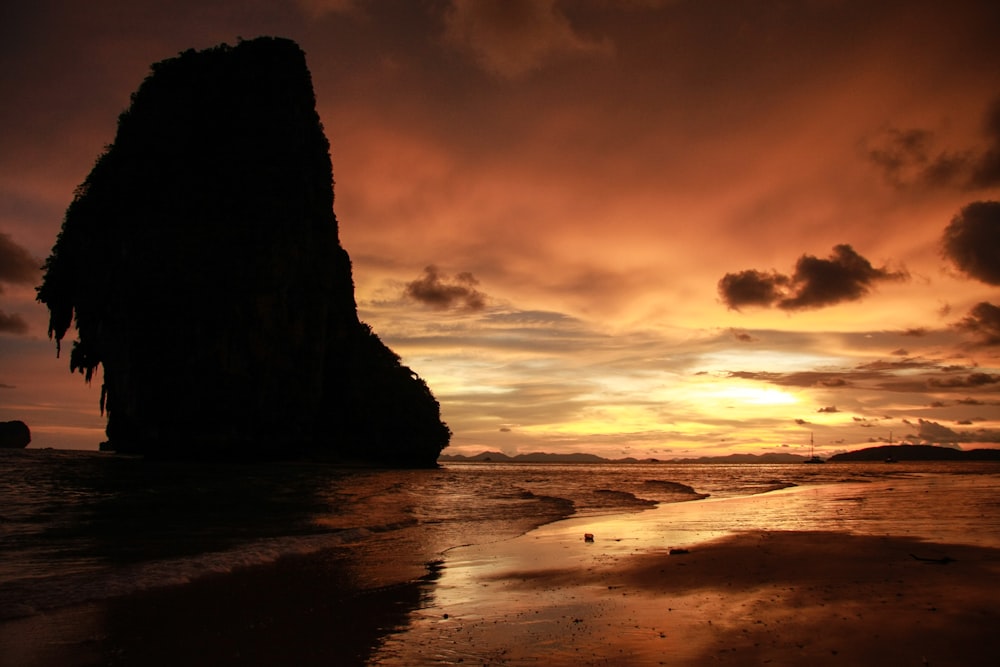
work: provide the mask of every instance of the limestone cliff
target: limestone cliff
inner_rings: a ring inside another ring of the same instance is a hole
[[[450,437],[430,389],[357,317],[350,260],[338,237],[329,146],[317,114],[312,83],[303,52],[290,39],[260,38],[198,52],[191,50],[155,65],[119,120],[117,136],[77,191],[46,267],[37,298],[50,308],[50,334],[59,344],[74,320],[78,333],[69,364],[90,379],[99,365],[103,370],[101,409],[108,413],[107,433],[112,450],[163,456],[294,456],[306,454],[395,465],[432,465]]]

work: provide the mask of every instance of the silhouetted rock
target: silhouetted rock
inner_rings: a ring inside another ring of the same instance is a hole
[[[25,448],[31,441],[30,429],[23,421],[17,420],[12,421],[0,422],[0,448],[19,449]]]
[[[116,138],[77,191],[46,267],[37,298],[50,308],[50,335],[60,342],[75,317],[78,335],[69,364],[89,379],[103,365],[102,410],[107,410],[110,449],[169,457],[245,455],[285,458],[305,454],[393,465],[430,466],[451,437],[429,388],[358,318],[349,255],[340,245],[333,207],[333,182],[329,146],[316,112],[311,78],[301,49],[289,39],[261,38],[199,52],[191,50],[155,65],[120,118]]]

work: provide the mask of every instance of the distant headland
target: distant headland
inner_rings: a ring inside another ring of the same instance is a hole
[[[155,65],[119,118],[117,135],[76,192],[45,268],[37,297],[50,311],[49,335],[59,344],[74,321],[78,333],[68,364],[90,381],[99,365],[103,368],[100,409],[108,414],[106,450],[171,458],[320,457],[395,466],[433,466],[451,436],[429,387],[358,318],[350,259],[338,238],[329,145],[316,110],[311,77],[302,51],[292,40],[265,37],[201,51],[189,50]]]
[[[886,445],[867,448],[850,452],[837,454],[830,457],[828,461],[839,462],[882,461],[890,460],[897,461],[1000,461],[1000,449],[991,449],[987,448],[968,450],[961,450],[947,447],[928,445]]]

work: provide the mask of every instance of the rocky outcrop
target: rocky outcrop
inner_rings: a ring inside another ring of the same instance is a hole
[[[10,421],[0,422],[0,448],[11,449],[21,449],[26,448],[31,441],[31,436],[29,427],[22,421],[18,420]]]
[[[261,38],[199,52],[189,51],[155,65],[120,118],[116,138],[77,191],[46,267],[37,298],[50,309],[50,336],[60,343],[74,319],[79,336],[70,354],[70,366],[90,379],[102,367],[101,409],[108,413],[109,449],[160,456],[316,456],[407,466],[433,465],[450,436],[430,389],[357,316],[350,258],[340,244],[333,208],[333,181],[329,147],[317,114],[311,79],[302,50],[289,39]]]

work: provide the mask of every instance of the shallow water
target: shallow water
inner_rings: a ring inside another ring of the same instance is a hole
[[[0,452],[0,619],[22,617],[62,606],[185,582],[246,566],[273,562],[284,556],[341,548],[356,554],[356,585],[375,587],[412,579],[457,546],[501,541],[572,516],[576,522],[616,515],[677,509],[659,528],[662,539],[677,542],[742,527],[739,513],[711,511],[718,499],[766,495],[768,511],[756,518],[775,528],[854,531],[1000,544],[1000,465],[984,463],[829,464],[825,465],[525,464],[449,463],[436,470],[369,470],[300,463],[219,465],[152,462],[91,452],[22,450]],[[781,490],[830,486],[843,491],[810,499],[809,489]]]

